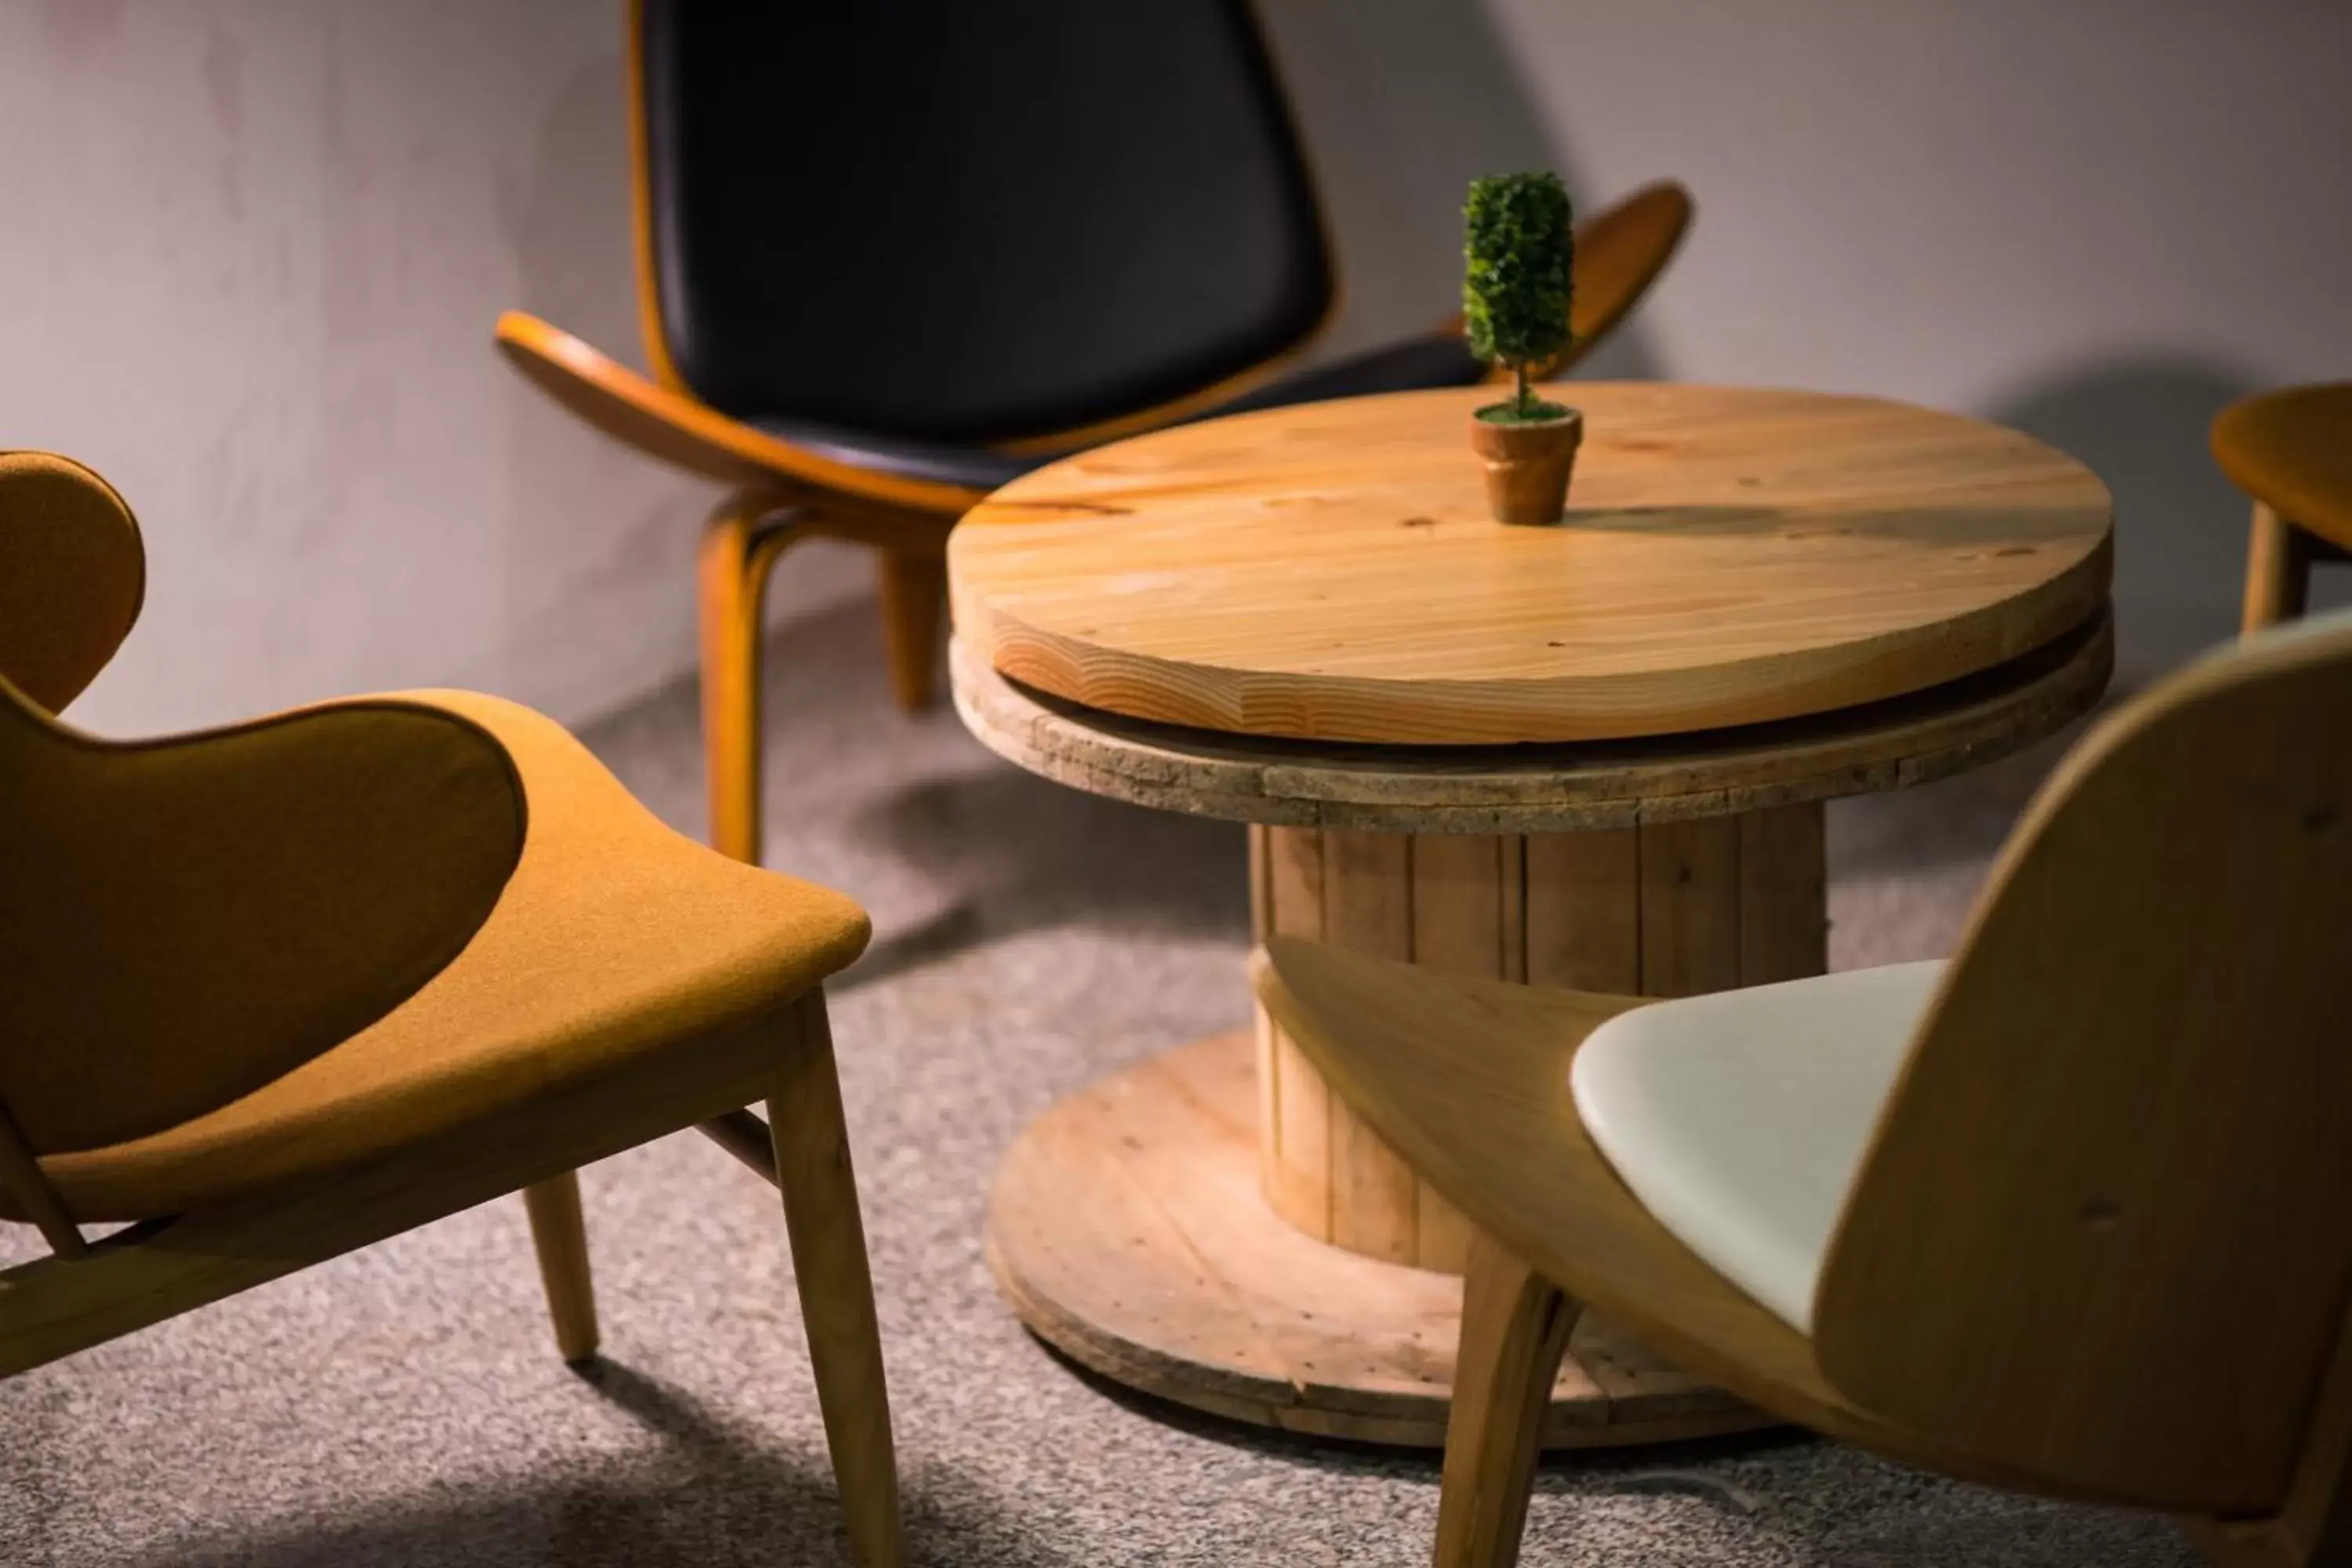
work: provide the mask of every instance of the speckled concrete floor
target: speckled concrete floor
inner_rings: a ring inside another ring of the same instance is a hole
[[[1149,1408],[1077,1375],[1020,1331],[992,1294],[977,1243],[989,1173],[1021,1124],[1058,1095],[1141,1055],[1244,1020],[1241,831],[1097,802],[1018,774],[981,752],[945,712],[903,721],[883,703],[871,624],[860,606],[791,629],[773,646],[770,863],[851,889],[876,911],[877,951],[838,987],[835,1017],[876,1266],[917,1560],[956,1568],[1106,1568],[1124,1564],[1416,1565],[1427,1560],[1437,1490],[1431,1460],[1307,1444]],[[715,1148],[689,1135],[614,1159],[584,1174],[609,1360],[595,1378],[570,1373],[551,1352],[520,1203],[502,1201],[0,1386],[0,1563],[205,1568],[319,1565],[820,1565],[844,1563],[774,1195]],[[1555,1462],[1542,1473],[1524,1563],[1557,1565],[2172,1565],[2193,1559],[2166,1522],[2008,1498],[1926,1477],[1812,1439],[1785,1436]],[[1842,966],[1945,952],[1985,861],[2035,776],[2034,762],[1832,812],[1834,956]],[[701,826],[692,691],[680,687],[598,728],[589,738],[629,784],[686,831]],[[23,1232],[0,1226],[0,1258],[30,1252]]]

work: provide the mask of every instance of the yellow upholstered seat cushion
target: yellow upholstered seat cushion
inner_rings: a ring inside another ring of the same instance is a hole
[[[521,856],[491,912],[456,958],[399,1005],[367,1027],[221,1108],[128,1142],[43,1156],[39,1163],[72,1215],[79,1220],[129,1219],[182,1212],[350,1166],[485,1115],[518,1107],[543,1090],[669,1050],[691,1050],[698,1035],[777,1006],[855,960],[870,934],[866,914],[845,895],[725,858],[663,826],[560,726],[512,703],[465,692],[405,693],[403,700],[445,709],[483,727],[507,749],[521,781],[529,812]]]
[[[2289,387],[2247,398],[2224,410],[2213,423],[2210,438],[2216,459],[2235,484],[2287,520],[2344,549],[2352,550],[2352,382]]]

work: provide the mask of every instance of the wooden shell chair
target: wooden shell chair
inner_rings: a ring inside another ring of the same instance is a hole
[[[2249,631],[2302,615],[2305,607],[2310,568],[2315,562],[2352,560],[2352,382],[2285,388],[2243,399],[2218,416],[2210,437],[2219,466],[2253,500],[2242,623]]]
[[[1998,864],[1957,959],[1661,1003],[1461,980],[1286,939],[1267,944],[1255,969],[1265,1005],[1362,1115],[1476,1225],[1445,1461],[1437,1562],[1456,1568],[1516,1561],[1544,1398],[1581,1304],[1775,1414],[1902,1460],[2000,1487],[2173,1512],[2221,1563],[2352,1563],[2352,614],[2255,637],[2161,684],[2094,729],[2033,803]]]
[[[37,1224],[52,1254],[0,1273],[0,1376],[13,1374],[518,1189],[524,1189],[560,1349],[573,1361],[594,1354],[597,1332],[574,1167],[701,1121],[781,1186],[827,1435],[853,1544],[866,1565],[900,1561],[897,1487],[876,1316],[821,987],[866,944],[866,915],[840,894],[732,862],[663,827],[561,727],[489,696],[445,691],[344,700],[211,731],[128,743],[95,740],[52,717],[94,677],[130,629],[142,600],[143,557],[132,514],[100,478],[55,456],[0,452],[0,1217]],[[92,1243],[80,1226],[137,1222]],[[743,1106],[765,1099],[773,1138]]]
[[[930,698],[942,612],[946,531],[983,494],[1054,456],[1182,418],[1323,398],[1475,382],[1485,373],[1462,344],[1458,318],[1400,344],[1276,378],[1332,312],[1337,292],[1318,204],[1269,59],[1244,0],[1027,0],[1015,7],[908,0],[884,6],[726,6],[705,0],[631,0],[628,43],[638,288],[648,380],[546,321],[512,310],[497,323],[498,343],[524,375],[606,435],[730,488],[703,531],[698,561],[704,731],[714,846],[746,860],[759,857],[759,626],[767,580],[782,552],[806,537],[845,538],[876,549],[895,691],[909,709]],[[1578,228],[1579,281],[1565,369],[1622,320],[1668,261],[1692,215],[1681,187],[1657,184]]]

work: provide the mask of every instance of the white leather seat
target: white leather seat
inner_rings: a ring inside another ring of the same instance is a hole
[[[1656,1004],[1619,1016],[1594,1032],[1578,1051],[1570,1076],[1574,1105],[1599,1149],[1642,1204],[1694,1252],[1793,1328],[1810,1333],[1815,1289],[1830,1237],[1880,1112],[1946,966],[1933,962],[1882,967]]]

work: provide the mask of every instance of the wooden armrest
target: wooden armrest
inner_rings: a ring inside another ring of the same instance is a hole
[[[844,464],[762,432],[633,372],[576,337],[527,312],[509,310],[499,317],[495,334],[499,348],[523,374],[587,424],[647,455],[701,475],[736,485],[772,483],[785,490],[805,485],[884,505],[959,515],[982,499],[982,492],[958,486],[886,474]]]
[[[1549,374],[1563,374],[1608,336],[1630,314],[1671,260],[1692,220],[1695,206],[1686,189],[1667,180],[1646,186],[1577,227],[1577,288],[1571,308],[1571,344]]]

